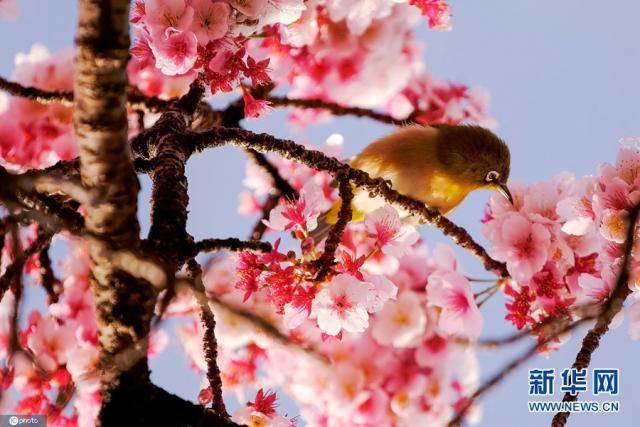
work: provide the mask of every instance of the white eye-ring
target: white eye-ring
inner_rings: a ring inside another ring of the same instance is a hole
[[[500,174],[496,171],[491,171],[487,173],[485,180],[487,182],[493,182],[498,180],[500,176]]]

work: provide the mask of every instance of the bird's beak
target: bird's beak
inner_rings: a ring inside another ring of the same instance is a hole
[[[514,201],[512,196],[508,187],[505,183],[500,183],[496,185],[496,190],[502,195],[509,200],[509,202],[513,205]]]

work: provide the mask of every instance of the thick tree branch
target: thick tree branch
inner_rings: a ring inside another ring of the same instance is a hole
[[[154,303],[154,292],[151,287],[127,274],[119,272],[105,250],[102,242],[115,249],[125,248],[136,252],[140,246],[137,216],[137,196],[139,185],[128,150],[126,97],[127,83],[126,67],[129,55],[129,0],[78,0],[78,21],[75,44],[74,129],[80,153],[80,174],[84,186],[98,195],[96,202],[87,207],[85,217],[87,232],[96,238],[87,241],[91,262],[91,286],[97,313],[98,330],[103,368],[106,360],[132,345],[148,335]],[[130,406],[141,397],[128,394],[130,382],[148,382],[145,357],[139,362],[144,369],[120,372],[116,369],[101,369],[103,404],[100,417],[103,425],[118,425],[130,422]]]

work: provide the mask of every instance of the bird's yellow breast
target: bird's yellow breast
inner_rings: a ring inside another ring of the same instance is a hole
[[[467,183],[454,176],[447,175],[439,171],[435,171],[432,173],[426,173],[424,186],[416,191],[412,196],[429,206],[438,209],[441,213],[446,214],[451,211],[464,200],[468,193],[478,188],[476,185]]]

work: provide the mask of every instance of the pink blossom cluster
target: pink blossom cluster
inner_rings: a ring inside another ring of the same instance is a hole
[[[10,97],[0,94],[0,161],[3,165],[18,169],[49,166],[59,160],[74,158],[77,150],[72,140],[72,115],[71,108],[57,104],[43,104],[17,97]],[[52,55],[42,45],[34,45],[29,53],[17,55],[15,59],[15,69],[12,76],[13,80],[26,86],[33,86],[41,89],[66,91],[73,90],[72,56],[70,51],[64,50]]]
[[[130,66],[134,80],[148,96],[159,94],[166,83],[162,76],[177,76],[166,81],[177,81],[177,86],[193,80],[198,72],[202,72],[206,77],[212,92],[232,90],[243,79],[249,79],[252,85],[256,86],[270,81],[267,71],[268,60],[256,61],[246,54],[245,44],[248,36],[252,36],[268,25],[288,24],[297,20],[305,6],[301,0],[271,2],[256,0],[248,2],[201,0],[148,0],[136,2],[131,19],[136,31],[136,40],[132,49],[133,60]]]
[[[266,222],[273,231],[280,233],[272,251],[264,254],[243,252],[235,256],[215,257],[208,266],[204,278],[207,294],[225,304],[210,304],[215,314],[220,366],[225,390],[235,391],[242,402],[245,388],[283,387],[299,405],[304,422],[311,426],[416,425],[440,425],[467,401],[463,400],[475,386],[478,378],[477,364],[472,346],[464,343],[477,339],[481,333],[483,321],[468,279],[461,271],[451,248],[440,245],[430,252],[421,244],[414,228],[402,224],[394,207],[386,206],[368,215],[363,223],[349,225],[337,250],[337,261],[325,280],[315,281],[315,262],[322,254],[323,242],[314,242],[308,233],[316,226],[318,214],[336,198],[335,189],[326,175],[283,160],[279,169],[301,193],[297,201],[284,201],[274,209]],[[194,299],[184,292],[170,305],[169,314],[191,316],[192,321],[180,328],[180,336],[193,368],[204,373],[206,364],[202,350],[202,328],[196,314],[198,309]],[[237,314],[237,309],[258,316],[287,335],[293,344],[286,345],[266,333],[260,326]],[[258,194],[266,193],[270,181],[250,166],[246,183]],[[325,150],[336,153],[339,139],[334,134]],[[207,385],[203,384],[202,401],[211,398]],[[281,249],[292,244],[299,246],[299,251]],[[296,350],[296,346],[311,349],[311,353]],[[480,413],[471,410],[470,418],[477,418]]]
[[[69,160],[77,156],[77,148],[73,138],[72,108],[57,102],[45,104],[20,97],[8,96],[0,91],[0,163],[11,170],[18,171],[34,168],[44,168],[52,165],[61,160]],[[22,85],[50,91],[69,92],[73,90],[73,59],[71,50],[65,49],[52,54],[43,45],[35,44],[28,53],[18,53],[15,58],[15,68],[10,79]],[[179,95],[185,92],[190,82],[163,77],[164,81],[154,94],[165,98]],[[136,114],[131,110],[128,116],[130,137],[138,132],[139,122]],[[133,81],[143,88],[145,83],[140,80]],[[141,77],[134,73],[130,72],[133,77]]]
[[[559,316],[576,317],[573,309],[589,304],[600,303],[607,299],[614,287],[622,259],[622,251],[628,227],[628,215],[632,207],[640,201],[640,145],[637,139],[624,139],[615,165],[606,163],[601,166],[597,175],[577,179],[567,173],[558,174],[549,181],[528,185],[517,182],[509,183],[515,202],[513,206],[498,198],[491,199],[485,221],[484,233],[492,245],[491,252],[496,259],[506,262],[508,271],[513,279],[504,288],[509,299],[506,318],[519,328],[536,325],[550,317]],[[638,339],[639,323],[637,313],[640,309],[637,302],[630,307],[630,334]],[[632,299],[637,299],[639,294],[635,285],[638,267],[634,265],[634,277],[630,286],[634,292]],[[634,261],[639,257],[634,250]]]
[[[10,317],[13,311],[13,294],[9,290],[1,301],[2,325],[1,356],[5,359],[12,356],[11,369],[2,371],[3,388],[15,391],[15,402],[4,402],[10,405],[4,409],[12,413],[27,414],[47,414],[49,424],[55,426],[93,426],[100,407],[99,378],[96,369],[98,353],[94,305],[89,291],[88,276],[88,259],[85,248],[70,240],[72,255],[60,266],[65,277],[61,285],[61,292],[57,302],[50,304],[48,314],[33,309],[27,316],[27,326],[18,330],[18,340],[23,352],[17,352],[10,342],[11,326]],[[27,272],[34,279],[39,279],[34,268]],[[59,402],[72,401],[70,411]]]
[[[289,96],[336,102],[343,105],[382,109],[400,121],[413,114],[414,119],[424,123],[442,122],[455,123],[465,120],[477,122],[488,121],[486,107],[488,99],[482,91],[440,81],[426,71],[420,56],[422,50],[420,44],[413,38],[412,28],[419,20],[418,9],[403,2],[365,2],[350,0],[305,2],[306,8],[296,23],[271,29],[268,37],[250,42],[250,52],[259,58],[269,58],[273,81],[290,83]],[[449,8],[443,1],[411,2],[424,10],[433,28],[448,29]],[[323,117],[319,112],[294,112],[293,120],[300,124]]]
[[[444,0],[418,0],[409,2],[389,0],[374,2],[358,0],[280,0],[276,1],[252,0],[248,2],[232,0],[147,0],[136,2],[131,18],[136,36],[129,68],[131,80],[147,95],[171,97],[182,93],[199,72],[205,76],[212,93],[230,91],[240,85],[247,108],[245,115],[256,118],[268,108],[268,102],[254,98],[242,83],[246,80],[253,87],[273,81],[277,84],[290,83],[290,95],[338,102],[345,105],[376,107],[381,105],[399,119],[404,119],[415,111],[419,121],[457,122],[466,119],[471,120],[486,119],[486,97],[478,91],[462,86],[439,82],[425,71],[419,56],[421,50],[410,29],[419,21],[419,10],[426,16],[430,27],[444,31],[450,27],[450,8]],[[298,121],[305,121],[303,113],[299,113]]]
[[[310,426],[432,425],[441,425],[466,402],[464,398],[477,384],[478,370],[473,348],[459,339],[474,339],[481,333],[482,321],[467,279],[461,274],[451,248],[441,245],[429,253],[422,244],[407,247],[403,256],[385,267],[389,269],[383,280],[393,283],[396,296],[381,304],[381,310],[369,315],[367,328],[360,327],[365,310],[344,309],[351,301],[360,302],[357,298],[368,286],[348,273],[337,274],[321,292],[326,292],[315,320],[312,315],[293,328],[290,321],[272,306],[268,292],[256,291],[249,300],[243,302],[243,294],[234,287],[234,270],[238,262],[229,256],[214,259],[207,269],[204,280],[207,293],[227,305],[211,304],[217,321],[216,328],[220,352],[218,361],[226,391],[234,391],[242,401],[246,388],[282,387],[298,403],[303,421]],[[181,328],[180,336],[194,368],[202,372],[207,369],[201,345],[202,333],[200,324],[194,315],[192,322]],[[276,340],[255,324],[226,307],[258,315],[288,335],[293,344],[286,345]],[[171,314],[195,315],[197,307],[193,299],[186,293],[179,296],[170,309]],[[370,259],[363,263],[362,274],[380,268],[380,262]],[[328,334],[334,326],[343,328],[339,338]],[[207,387],[204,383],[201,396],[209,397]],[[477,420],[479,412],[474,410],[468,416]],[[333,318],[320,320],[325,310]],[[310,353],[296,347],[312,349]]]
[[[89,286],[89,260],[85,246],[75,239],[64,237],[69,249],[69,256],[60,264],[61,283],[56,286],[60,291],[56,302],[50,302],[46,313],[34,309],[28,313],[26,326],[18,330],[18,344],[21,351],[11,344],[11,324],[14,296],[10,290],[6,292],[0,304],[0,358],[6,362],[9,357],[13,362],[1,372],[2,387],[5,392],[12,391],[13,402],[4,394],[3,409],[4,413],[31,414],[45,414],[49,425],[58,427],[75,426],[87,427],[94,426],[101,405],[100,380],[97,368],[99,352],[95,309]],[[163,350],[167,340],[166,333],[159,331],[152,335],[149,353],[151,356]],[[26,278],[36,282],[40,280],[35,259],[26,267]]]

